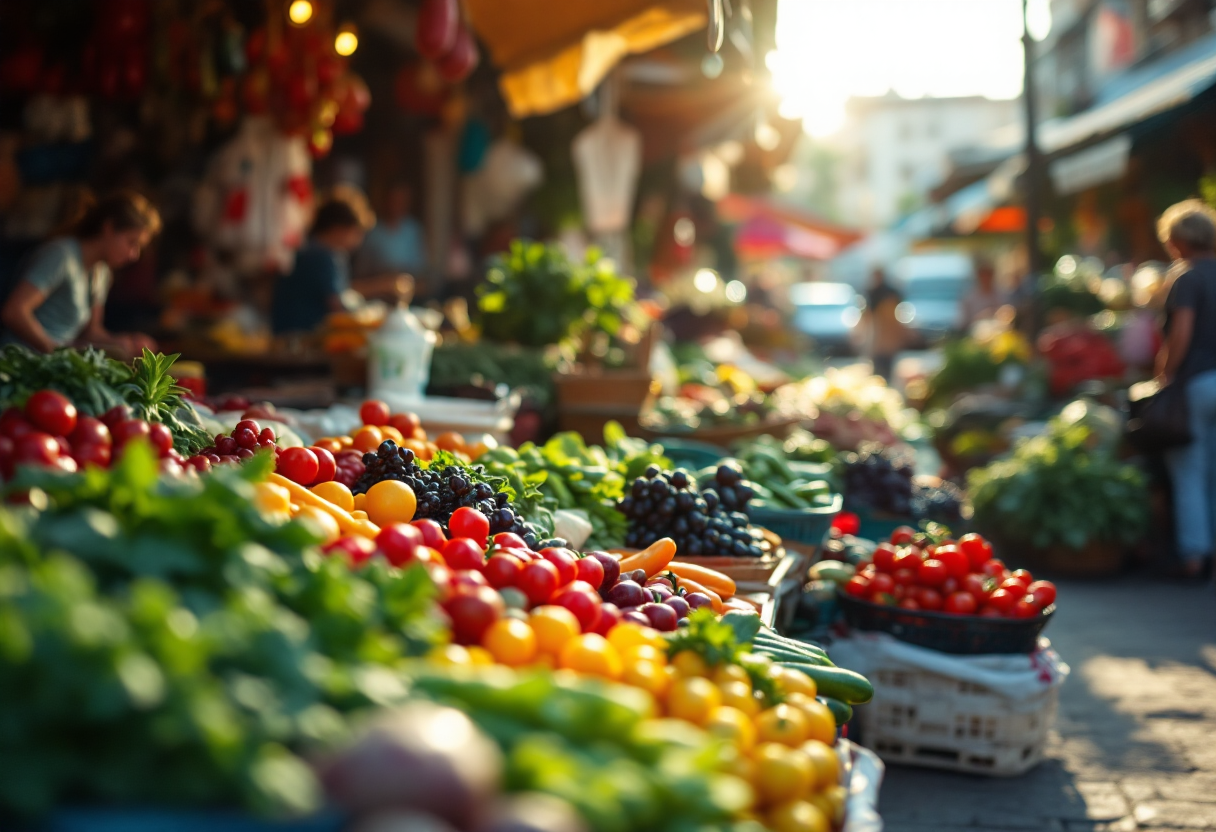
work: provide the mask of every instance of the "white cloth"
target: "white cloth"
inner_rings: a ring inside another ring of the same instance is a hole
[[[642,144],[640,132],[610,115],[598,119],[574,138],[572,148],[585,224],[594,235],[624,231],[628,227],[641,166]]]

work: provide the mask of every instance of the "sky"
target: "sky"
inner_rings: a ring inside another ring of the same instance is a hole
[[[842,125],[845,115],[844,105],[849,97],[881,95],[892,89],[903,97],[981,95],[996,98],[1017,98],[1022,88],[1021,0],[779,0],[776,51],[768,57],[774,85],[782,101],[782,116],[803,118],[806,131],[817,136],[830,136]],[[1046,0],[1031,0],[1030,16],[1033,35],[1041,38],[1050,24]]]

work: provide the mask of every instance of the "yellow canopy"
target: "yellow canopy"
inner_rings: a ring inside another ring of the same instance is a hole
[[[470,22],[501,72],[500,87],[512,115],[517,118],[552,112],[575,103],[590,94],[613,67],[625,56],[649,51],[707,25],[705,0],[464,0]]]

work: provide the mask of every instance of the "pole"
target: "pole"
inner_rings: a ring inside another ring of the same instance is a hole
[[[1035,47],[1027,22],[1027,12],[1028,0],[1022,0],[1023,23],[1024,75],[1023,100],[1026,126],[1025,143],[1026,168],[1024,177],[1025,191],[1026,239],[1028,276],[1036,281],[1042,270],[1042,255],[1039,244],[1039,224],[1041,209],[1042,159],[1040,155],[1037,140],[1036,103],[1034,71],[1034,55]]]

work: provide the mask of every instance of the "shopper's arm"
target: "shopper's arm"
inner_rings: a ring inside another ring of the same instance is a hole
[[[1195,319],[1195,310],[1189,307],[1177,307],[1171,313],[1168,333],[1162,348],[1157,357],[1157,374],[1167,383],[1173,380],[1182,362],[1188,353],[1193,335]]]
[[[0,320],[7,329],[28,346],[41,352],[48,353],[54,350],[58,345],[46,332],[33,313],[46,301],[46,294],[27,280],[20,280],[14,288],[0,315]]]

